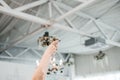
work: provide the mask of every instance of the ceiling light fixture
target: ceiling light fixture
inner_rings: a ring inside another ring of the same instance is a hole
[[[105,57],[105,53],[104,53],[101,51],[99,51],[99,53],[93,57],[97,60],[100,60],[104,58]]]
[[[45,32],[44,32],[43,36],[38,38],[38,40],[37,41],[39,46],[45,47],[50,45],[53,41],[58,40],[59,40],[59,39],[53,36],[49,36],[49,32],[47,31]]]
[[[47,72],[47,75],[56,74],[63,74],[64,72],[64,70],[66,66],[69,67],[72,65],[73,65],[74,62],[72,56],[70,56],[66,59],[68,60],[65,60],[61,59],[61,56],[57,56],[57,53],[55,57],[55,55],[51,58],[50,63],[50,65]],[[59,57],[60,57],[60,58],[59,59]]]
[[[98,51],[100,52],[98,54],[94,56],[94,58],[93,62],[96,67],[100,67],[101,66],[103,68],[107,67],[109,64],[107,55],[102,51]]]
[[[38,38],[37,43],[38,41],[39,48],[40,46],[44,47],[49,46],[53,41],[57,40],[61,41],[59,39],[53,36],[50,36],[48,31],[47,31],[45,32],[44,32],[43,36]],[[52,25],[41,25],[41,27],[46,28],[46,29]]]
[[[58,60],[57,61],[55,57],[53,57],[50,62],[50,65],[47,72],[47,75],[60,73],[63,73],[64,68],[63,61],[62,59]]]

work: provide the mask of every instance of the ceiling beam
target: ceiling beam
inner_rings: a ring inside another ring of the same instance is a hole
[[[97,22],[94,22],[99,31],[101,32],[106,39],[110,39],[109,38],[105,33],[100,27],[101,26],[97,25]],[[57,9],[60,14],[64,14],[60,9],[55,3],[55,1],[53,4],[56,9]],[[65,18],[66,21],[71,25],[73,26],[71,27],[75,26],[69,23],[72,23],[67,19]],[[86,26],[87,25],[90,23],[91,23],[92,20],[91,20],[88,22],[89,23],[84,25]]]
[[[40,0],[33,2],[22,6],[14,9],[15,10],[19,11],[23,11],[36,7],[46,3],[47,2],[49,1],[47,0]]]
[[[67,11],[74,9],[73,8],[61,2],[54,1],[54,3],[55,3],[61,8]],[[82,17],[87,18],[91,18],[89,19],[93,18],[88,15],[86,15],[86,14],[79,11],[78,13],[78,11],[73,14],[75,14]]]
[[[116,31],[115,31],[114,32],[110,39],[113,40],[117,37],[115,36],[119,33]]]
[[[34,22],[32,22],[29,27],[26,34],[29,34],[30,30],[31,27],[34,26]],[[39,14],[41,10],[40,8],[42,7],[39,7],[38,10],[35,15],[36,17],[40,15]]]
[[[40,24],[49,24],[47,25],[51,24],[50,21],[48,21],[44,19],[39,18],[25,13],[17,11],[11,9],[7,9],[1,6],[0,7],[0,12],[3,13],[16,17],[22,19],[33,22]],[[80,32],[71,28],[70,27],[58,24],[53,24],[52,27],[53,27],[65,30],[77,33],[81,35],[92,37],[95,37],[89,34],[83,33],[85,32]],[[40,29],[41,31],[41,28],[40,28],[35,31],[25,36],[20,39],[15,41],[13,44],[14,45],[21,42],[22,41],[27,37],[31,37],[29,36],[34,35],[39,32]],[[108,43],[108,45],[110,41],[110,44],[114,45],[115,46],[116,46],[120,47],[119,44],[120,46],[120,43],[114,42],[115,41],[111,41],[111,43],[110,40],[106,43]],[[117,45],[115,44],[117,43]]]
[[[53,18],[52,17],[52,13],[53,15],[52,10],[52,1],[50,0],[48,4],[49,15],[49,19]]]
[[[109,25],[103,22],[102,20],[98,19],[97,20],[93,20],[96,22],[104,26],[105,27],[106,27],[112,30],[116,30],[116,31],[120,32],[120,29],[116,27],[112,26]]]
[[[99,23],[93,21],[93,22],[96,26],[97,28],[101,33],[104,37],[104,38],[109,39],[108,35],[106,34],[105,33],[105,32],[101,27],[99,24]]]
[[[40,32],[42,32],[40,31],[44,29],[41,27],[38,28],[30,33],[23,36],[19,38],[19,37],[15,39],[17,40],[12,41],[14,42],[9,43],[9,45],[5,47],[5,48],[0,50],[0,52],[1,52],[14,46],[20,43],[30,37]]]
[[[86,2],[79,5],[66,13],[62,15],[56,19],[55,20],[55,21],[59,21],[67,17],[72,14],[81,9],[94,2],[96,0],[90,0]]]
[[[9,25],[4,29],[1,31],[0,36],[4,34],[8,31],[14,27],[14,26],[18,21],[18,19],[13,19]],[[4,15],[3,14],[3,16],[4,16]]]
[[[3,0],[0,0],[0,2],[3,6],[4,7],[10,9],[12,8]]]
[[[17,8],[15,8],[15,10],[22,11],[27,9],[30,8],[30,5],[31,7],[37,6],[37,5],[41,5],[47,2],[48,0],[44,0],[42,1],[40,0],[40,1],[35,1],[35,2],[30,3]],[[7,32],[7,31],[10,30],[11,28],[13,28],[16,23],[18,20],[16,20],[16,19],[10,23],[4,30],[2,30],[2,32],[0,33],[0,35],[2,35]],[[51,13],[51,9],[49,8],[51,14],[50,15],[52,15],[52,13]],[[6,17],[6,15],[5,16],[3,16],[3,19],[4,19],[4,17]],[[19,4],[19,3],[16,3]],[[50,2],[51,3],[51,1]],[[21,4],[20,4],[21,5]],[[49,5],[50,5],[50,4]],[[50,6],[49,6],[50,7]],[[2,19],[1,19],[2,20]]]
[[[117,42],[110,40],[105,40],[106,42],[106,44],[113,45],[119,47],[120,47],[120,43],[118,42]]]
[[[72,22],[67,18],[65,18],[65,20],[68,24],[70,26],[74,29],[76,29],[76,26],[72,24]],[[53,4],[53,5],[60,14],[63,15],[64,13],[55,3],[54,1]]]
[[[14,48],[23,49],[29,48],[30,49],[37,50],[43,53],[43,52],[38,49],[40,48],[28,46],[18,45],[14,45],[13,49]],[[4,48],[9,45],[9,43],[0,43],[0,46]],[[6,46],[4,46],[5,44]],[[11,47],[11,49],[12,49],[12,48]]]
[[[76,1],[83,2],[83,3],[88,1],[86,0],[74,0]]]
[[[107,27],[113,29],[111,30],[116,29],[119,33],[120,31],[119,32],[120,28],[119,30],[118,28],[110,26],[104,23],[99,19],[96,19],[92,17],[87,14],[80,12],[81,13],[78,12],[76,12],[74,13],[80,16],[84,15],[82,16],[84,16],[89,18],[94,21],[96,21],[101,24],[106,26]],[[110,40],[106,40],[108,39],[104,40],[107,42],[105,43],[112,45],[120,47],[120,43]],[[56,2],[59,6],[66,10],[70,10],[73,9],[73,8],[62,3],[58,3]],[[80,14],[82,13],[82,15]]]
[[[8,62],[12,61],[15,62],[13,61],[18,62],[20,62],[20,64],[22,60],[22,63],[28,63],[26,64],[30,63],[30,65],[32,61],[33,64],[32,65],[35,63],[36,59],[32,59],[20,58],[16,57],[18,58],[14,57],[2,56],[0,54],[0,60],[6,61],[10,61]]]
[[[11,19],[11,17],[4,15],[0,18],[0,24],[3,25],[6,21],[4,20],[7,20]],[[11,9],[11,8],[4,0],[0,0],[0,2],[3,6],[4,8]],[[3,32],[3,31],[4,30],[0,31]],[[7,18],[8,19],[6,19],[6,18]]]
[[[85,13],[78,11],[80,12],[75,12],[75,14],[81,17],[88,18],[92,20],[92,21],[96,21],[100,23],[101,24],[106,25],[104,26],[113,30],[116,29],[119,33],[120,31],[120,29],[116,27],[111,26],[105,23],[101,20],[100,19],[96,19],[93,17]],[[73,9],[73,8],[63,3],[59,2],[56,1],[55,3],[59,6],[65,10],[67,10],[68,11]]]
[[[94,21],[90,19],[86,24],[81,27],[80,27],[79,31],[80,30],[85,27],[86,27],[92,23]]]
[[[35,50],[33,49],[31,49],[37,56],[42,57],[42,55]]]
[[[5,53],[6,53],[11,57],[13,57],[13,55],[9,52],[6,50],[5,49]]]
[[[21,12],[10,9],[7,9],[1,6],[0,7],[0,12],[3,13],[8,14],[8,15],[16,17],[22,19],[36,23],[41,24],[50,24],[50,22],[44,19],[39,18],[35,16],[31,15]],[[28,34],[23,36],[23,37],[17,39],[4,49],[0,50],[0,52],[5,50],[10,47],[15,45],[18,44],[23,41],[27,38],[32,36],[40,32],[42,28],[41,27]],[[74,32],[76,32],[82,35],[88,36],[89,35],[91,38],[91,35],[88,34],[87,35],[83,32],[81,32],[74,30],[71,28],[70,27],[58,24],[55,24],[51,26],[57,28],[58,28],[69,31]]]
[[[18,57],[22,55],[28,51],[30,49],[28,48],[26,49],[14,57]]]
[[[11,0],[12,2],[18,6],[20,6],[24,4],[14,0]],[[38,12],[37,11],[30,9],[28,10],[34,13]]]
[[[1,6],[0,7],[0,12],[8,15],[13,16],[17,18],[23,19],[29,21],[34,22],[40,24],[40,23],[44,24],[48,22],[47,21],[43,19],[36,17],[32,15],[31,15],[21,12],[14,10],[5,8]]]
[[[1,30],[0,36],[4,34],[13,28],[14,26],[17,23],[18,19],[13,19],[13,17],[7,16],[6,15],[3,15],[2,18],[0,19],[0,23],[2,25],[2,24],[5,24],[6,21],[7,20],[7,23],[8,21],[11,21],[9,24],[9,25],[7,25],[5,28]],[[15,3],[17,5],[20,6],[23,5],[24,2],[25,2],[25,0],[22,0],[22,3],[19,3],[19,5]],[[8,8],[8,9],[11,9],[11,8]],[[12,21],[10,19],[13,19]],[[13,4],[12,2],[11,4]],[[12,1],[13,2],[13,1]]]
[[[18,18],[32,22],[40,24],[46,24],[51,25],[50,21],[48,20],[43,19],[29,14],[22,12],[21,12],[15,10],[9,9],[3,8],[5,7],[0,6],[0,12],[8,15],[13,16],[17,18]],[[56,23],[51,26],[57,28],[58,28],[69,31],[73,32],[77,32],[78,33],[85,36],[89,36],[92,37],[91,35],[87,34],[87,35],[83,32],[79,32],[73,29],[68,26],[66,26],[59,24]],[[41,28],[40,27],[40,29],[41,29]]]

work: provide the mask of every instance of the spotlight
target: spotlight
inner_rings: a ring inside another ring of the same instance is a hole
[[[91,37],[90,39],[86,40],[85,41],[85,46],[89,46],[95,44],[96,43],[96,39]]]

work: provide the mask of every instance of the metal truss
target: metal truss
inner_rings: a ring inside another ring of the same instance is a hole
[[[46,20],[32,15],[22,12],[20,12],[37,6],[38,6],[47,2],[47,0],[40,0],[39,5],[37,2],[33,2],[22,6],[15,9],[13,9],[6,7],[7,5],[6,3],[6,6],[4,1],[0,3],[4,6],[0,6],[0,12],[12,16],[22,19],[35,23],[42,24],[52,25],[52,27],[57,28],[64,30],[70,31],[75,33],[79,33],[78,34],[90,37],[95,37],[89,34],[84,33],[86,32],[79,32],[79,31],[75,29],[75,27],[67,18],[69,15],[74,14],[74,13],[80,15],[81,17],[81,14],[76,12],[81,9],[89,4],[90,4],[96,0],[90,0],[83,3],[74,8],[70,8],[64,7],[65,9],[68,8],[66,9],[71,11],[67,11],[69,12],[63,14],[62,10],[60,10],[58,6],[54,3],[53,5],[58,11],[61,15],[61,16],[55,19],[51,22],[50,20]],[[96,19],[86,14],[82,13],[82,15],[86,16],[91,19],[89,22],[90,24],[91,20],[95,22],[97,26],[96,26],[103,35],[105,38],[106,43],[111,45],[120,47],[120,43],[115,42],[109,39],[108,37],[100,27],[96,21],[104,25],[106,25],[106,24],[102,22],[98,19]],[[32,32],[27,34],[28,35],[25,35],[19,39],[16,39],[16,41],[12,42],[12,45],[15,45],[23,41],[27,38],[32,36],[38,33],[39,31],[40,33],[41,28],[38,28],[38,29]],[[58,21],[62,20],[65,19],[66,21],[71,27],[62,25],[57,23]],[[51,3],[53,2],[50,2],[49,5],[49,16],[51,19],[52,15],[52,11],[51,6],[52,8]],[[62,4],[60,3],[59,3],[60,5]],[[10,44],[9,46],[11,46]]]
[[[19,62],[23,62],[23,64],[25,60],[27,63],[27,61],[32,64],[35,64],[36,60],[40,60],[44,52],[43,50],[35,49],[36,48],[32,48],[28,47],[30,48],[23,46],[24,47],[20,46],[15,46],[10,48],[6,50],[5,50],[2,52],[0,52],[0,60],[4,61],[8,61],[15,62],[15,61],[19,63]],[[69,59],[72,54],[70,53],[62,54],[61,52],[57,52],[56,55],[57,56],[65,62]],[[0,49],[2,49],[5,44],[4,43],[0,43]],[[31,54],[33,55],[29,57],[30,54]],[[13,52],[10,51],[13,50]],[[7,47],[7,44],[6,45]],[[66,55],[68,56],[65,56]]]
[[[20,62],[24,63],[25,60],[26,62],[28,61],[29,63],[31,62],[31,64],[36,64],[36,60],[39,60],[41,57],[42,56],[42,52],[39,50],[39,53],[38,50],[35,49],[30,49],[30,48],[22,48],[20,47],[18,48],[18,47],[16,47],[17,49],[22,49],[20,52],[17,51],[13,53],[13,52],[11,54],[10,49],[6,50],[5,51],[0,53],[0,60],[2,60],[2,61],[11,61],[11,62],[15,62],[15,61],[19,63]],[[30,54],[33,54],[33,56],[29,57]],[[11,48],[11,49],[14,49],[15,47],[14,48]],[[26,56],[25,54],[27,54]],[[24,50],[23,49],[24,49]]]

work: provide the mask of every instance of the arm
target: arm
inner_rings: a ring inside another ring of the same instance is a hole
[[[32,80],[45,80],[45,77],[46,73],[50,60],[51,57],[55,52],[57,48],[58,41],[53,41],[46,50],[42,57],[42,58],[39,65],[36,70],[33,76]]]

